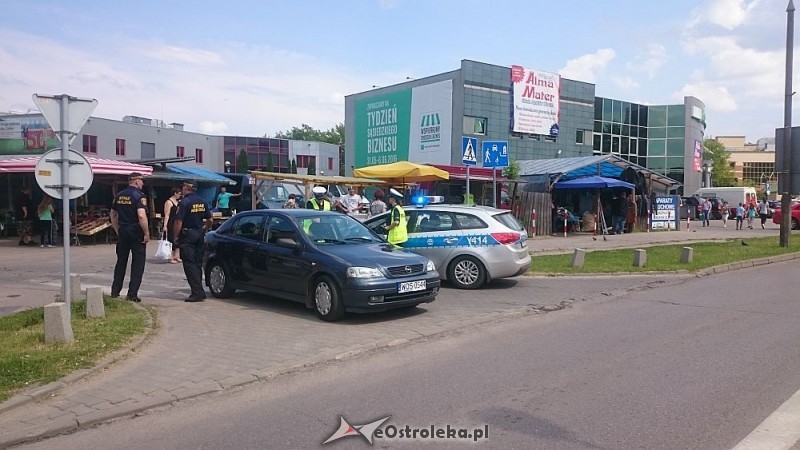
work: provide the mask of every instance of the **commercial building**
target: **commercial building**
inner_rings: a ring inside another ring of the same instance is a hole
[[[345,166],[348,173],[355,167],[406,160],[415,162],[458,166],[462,164],[462,136],[474,137],[481,141],[509,141],[508,158],[517,161],[605,155],[615,155],[680,182],[684,191],[693,191],[701,187],[702,153],[705,125],[705,106],[698,98],[686,97],[681,105],[645,105],[595,96],[595,84],[563,78],[555,74],[518,66],[506,67],[463,59],[458,70],[350,95],[345,98]]]
[[[778,183],[775,168],[775,138],[761,138],[755,143],[747,142],[745,136],[716,136],[715,140],[723,145],[728,153],[728,160],[734,176],[734,182],[738,185],[753,186],[762,191],[768,182],[772,187],[772,192],[776,192]]]

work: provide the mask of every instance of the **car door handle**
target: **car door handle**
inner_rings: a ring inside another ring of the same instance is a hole
[[[452,243],[458,242],[459,238],[453,237],[449,238],[445,238],[442,240],[445,240],[443,241],[449,244],[454,244]]]

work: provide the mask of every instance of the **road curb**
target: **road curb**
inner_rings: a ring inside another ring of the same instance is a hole
[[[63,389],[93,375],[101,372],[118,361],[126,358],[144,345],[156,332],[156,314],[155,310],[132,302],[134,307],[146,312],[145,332],[131,339],[128,345],[105,356],[94,366],[90,368],[77,370],[53,382],[43,385],[35,386],[17,394],[0,404],[0,414],[38,400],[54,395]]]

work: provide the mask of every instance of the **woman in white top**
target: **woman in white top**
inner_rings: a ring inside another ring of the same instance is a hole
[[[765,229],[765,224],[767,220],[769,213],[769,205],[766,200],[764,200],[759,203],[758,207],[759,217],[760,215],[761,225],[762,229]]]

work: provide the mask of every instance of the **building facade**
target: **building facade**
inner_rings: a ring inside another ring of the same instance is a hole
[[[747,142],[745,136],[716,136],[715,140],[724,146],[729,156],[728,160],[733,173],[735,184],[743,186],[753,186],[760,190],[764,190],[767,183],[772,186],[771,193],[776,194],[778,182],[775,167],[775,143],[774,138],[761,138],[755,144]]]
[[[595,84],[562,78],[555,74],[528,69],[519,66],[505,67],[463,59],[458,70],[351,95],[345,97],[345,173],[351,174],[353,168],[405,160],[422,163],[462,165],[462,137],[474,137],[481,141],[508,141],[510,160],[528,160],[613,154],[684,183],[683,190],[692,192],[701,186],[702,164],[702,145],[705,127],[705,107],[699,99],[685,96],[683,105],[643,105],[595,96]]]

